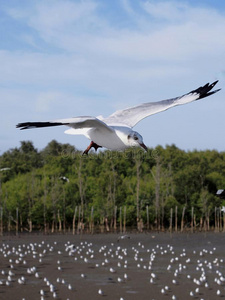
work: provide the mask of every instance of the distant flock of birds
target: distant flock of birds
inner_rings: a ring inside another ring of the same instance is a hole
[[[138,277],[134,278],[130,277],[128,273],[136,268],[138,272],[146,272],[146,285],[152,285],[152,290],[157,289],[161,295],[167,295],[173,300],[179,299],[176,293],[176,286],[178,286],[186,281],[192,282],[192,288],[189,292],[189,296],[195,298],[203,299],[210,289],[215,298],[225,295],[225,275],[224,277],[225,268],[223,257],[217,256],[216,247],[208,245],[199,251],[193,250],[188,252],[185,248],[181,251],[176,251],[175,247],[170,244],[166,245],[156,245],[152,248],[141,242],[134,244],[129,235],[119,236],[116,242],[99,246],[87,241],[80,241],[76,243],[69,241],[59,247],[58,241],[51,243],[44,241],[39,243],[33,242],[13,246],[8,243],[2,243],[0,246],[0,267],[4,262],[7,267],[0,269],[0,296],[1,294],[1,286],[15,287],[17,284],[22,285],[28,285],[35,280],[39,281],[40,285],[39,296],[41,300],[55,298],[59,298],[59,292],[62,285],[72,292],[76,292],[78,288],[76,280],[69,282],[64,278],[68,271],[64,267],[64,261],[74,263],[73,268],[76,271],[76,264],[82,264],[86,267],[96,270],[96,278],[98,278],[98,269],[104,268],[108,273],[113,283],[127,283],[129,280],[129,286],[132,286],[132,280],[138,280]],[[50,280],[44,273],[43,265],[47,260],[48,264],[52,256],[57,256],[55,268],[55,280]],[[102,284],[102,287],[96,284],[96,295],[107,297],[107,284]],[[160,279],[167,274],[169,283],[165,285],[160,284]],[[75,274],[85,280],[89,278],[89,273]],[[163,270],[159,268],[158,264],[162,260],[166,262]],[[71,298],[66,299],[75,299],[75,294],[71,294]],[[127,298],[121,295],[120,300],[124,300]],[[123,244],[123,240],[126,239],[130,239]],[[148,243],[151,244],[152,239],[148,239]],[[37,295],[33,294],[34,299],[37,299]],[[91,277],[87,284],[91,284]],[[149,299],[154,299],[149,294]],[[25,297],[20,300],[27,300]],[[69,278],[73,278],[74,273]],[[126,246],[130,243],[129,247]]]

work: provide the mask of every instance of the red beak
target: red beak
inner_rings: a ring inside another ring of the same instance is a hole
[[[148,149],[144,143],[141,143],[140,145],[143,149],[144,147],[144,150],[148,151]]]

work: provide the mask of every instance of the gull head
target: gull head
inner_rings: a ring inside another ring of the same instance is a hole
[[[143,138],[142,137],[138,132],[133,131],[129,133],[127,137],[128,141],[128,145],[131,147],[136,147],[138,146],[144,148],[147,152],[147,148],[146,146],[143,142]]]

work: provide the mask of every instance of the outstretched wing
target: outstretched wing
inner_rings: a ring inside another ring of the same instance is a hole
[[[78,134],[82,134],[86,136],[87,136],[87,131],[90,129],[95,129],[107,131],[112,132],[112,129],[102,121],[97,118],[88,116],[81,116],[83,117],[78,117],[66,119],[60,119],[52,121],[44,122],[30,122],[18,123],[16,127],[22,129],[20,130],[36,128],[48,127],[65,125],[72,128],[74,130],[68,130],[67,133]]]
[[[157,102],[151,102],[142,104],[135,107],[117,111],[104,120],[105,124],[111,125],[122,124],[130,127],[134,127],[138,122],[145,118],[149,116],[166,110],[172,107],[179,105],[185,104],[211,95],[219,91],[220,89],[213,91],[210,90],[215,86],[218,81],[211,84],[207,83],[207,84],[182,96],[171,99],[161,101]]]

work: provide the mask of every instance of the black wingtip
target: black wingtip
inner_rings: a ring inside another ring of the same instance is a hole
[[[27,122],[23,123],[18,123],[16,126],[16,128],[20,128],[20,130],[36,128],[49,127],[65,125],[68,125],[68,123],[54,122]]]
[[[213,87],[217,84],[219,80],[217,80],[211,84]]]
[[[24,122],[26,123],[18,123],[16,126],[16,128],[19,128],[21,130],[33,128],[37,127],[33,125],[34,126],[30,125],[33,123],[29,122]]]
[[[20,128],[18,129],[23,130],[29,128],[26,124],[27,123],[18,123],[16,126],[16,128]]]
[[[222,89],[218,89],[214,91],[211,91],[218,82],[220,80],[217,80],[211,84],[207,83],[207,84],[203,86],[198,88],[198,89],[192,91],[191,93],[195,93],[199,94],[199,98],[197,99],[201,99],[209,96],[221,90]]]

